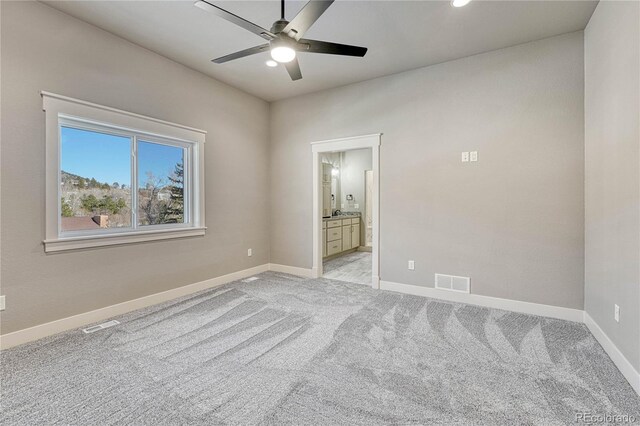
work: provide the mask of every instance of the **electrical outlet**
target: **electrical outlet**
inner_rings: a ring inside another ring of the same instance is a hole
[[[620,307],[616,304],[614,304],[614,318],[616,322],[619,322],[620,320]]]
[[[413,260],[409,260],[408,263],[408,270],[415,270],[415,262]]]
[[[250,247],[247,252],[247,256],[250,257],[252,256],[252,250]]]
[[[5,296],[3,295],[4,296],[0,296],[0,311],[1,311],[5,310]]]
[[[470,152],[470,161],[473,162],[477,162],[478,160],[478,153],[477,151],[474,151]]]
[[[462,162],[469,162],[469,152],[462,152],[461,159]]]
[[[359,204],[354,204],[354,208],[357,209],[359,209]]]

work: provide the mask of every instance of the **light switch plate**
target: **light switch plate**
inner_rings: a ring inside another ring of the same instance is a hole
[[[408,269],[411,270],[415,270],[415,262],[413,260],[409,260],[408,263]]]
[[[616,304],[614,304],[614,318],[616,322],[619,322],[620,320],[620,307]]]
[[[3,295],[4,296],[0,296],[0,311],[1,311],[5,310],[5,296]]]
[[[462,152],[461,159],[462,162],[469,162],[469,152]]]
[[[354,204],[354,208],[357,209],[359,209],[359,204]]]
[[[470,152],[470,161],[473,162],[477,162],[478,160],[478,153],[477,151],[474,151]]]
[[[252,250],[250,247],[247,252],[247,256],[250,257],[252,256]]]

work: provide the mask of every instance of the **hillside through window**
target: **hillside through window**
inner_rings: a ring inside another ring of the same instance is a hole
[[[130,228],[132,221],[131,208],[132,204],[131,187],[131,156],[132,138],[62,126],[61,131],[61,168],[60,172],[61,186],[61,232],[78,231],[105,228]]]

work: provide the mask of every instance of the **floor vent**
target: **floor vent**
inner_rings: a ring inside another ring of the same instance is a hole
[[[435,288],[439,289],[459,292],[468,293],[470,292],[470,278],[468,277],[455,276],[442,274],[435,274]]]
[[[104,329],[120,324],[117,320],[112,320],[101,324],[89,327],[83,330],[84,333],[88,334]]]
[[[247,278],[241,281],[246,283],[250,282],[260,279],[257,277],[254,276]]]

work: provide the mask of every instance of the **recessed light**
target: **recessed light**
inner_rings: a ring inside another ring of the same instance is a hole
[[[267,60],[266,63],[267,66],[270,67],[277,67],[278,63],[276,61],[272,60]]]
[[[472,0],[452,0],[451,4],[452,4],[453,7],[462,7],[468,4]]]

